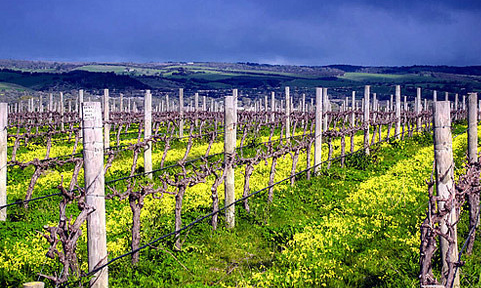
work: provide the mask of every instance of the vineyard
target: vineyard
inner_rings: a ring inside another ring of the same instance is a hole
[[[320,287],[460,287],[480,287],[481,247],[475,232],[479,221],[479,168],[477,151],[479,114],[477,95],[473,93],[459,101],[457,93],[454,101],[438,101],[436,92],[429,102],[418,88],[414,103],[401,96],[401,86],[396,86],[390,100],[381,102],[367,85],[362,96],[353,93],[337,104],[329,98],[327,88],[318,88],[309,95],[292,93],[287,86],[282,93],[272,94],[249,105],[239,105],[239,92],[235,89],[218,100],[192,95],[189,107],[183,89],[171,96],[143,90],[140,104],[108,90],[84,102],[84,91],[80,90],[74,99],[66,100],[60,91],[58,101],[51,96],[45,108],[42,98],[31,98],[25,103],[0,103],[0,284],[5,287],[18,287],[24,283],[42,281],[48,287],[176,287]]]

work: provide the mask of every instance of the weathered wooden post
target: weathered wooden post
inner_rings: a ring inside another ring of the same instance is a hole
[[[459,109],[458,105],[459,99],[458,99],[459,97],[457,92],[455,95],[454,111],[455,109],[455,120],[458,120],[458,107]]]
[[[184,109],[183,92],[183,88],[179,88],[179,108],[178,106],[180,119],[179,130],[179,138],[182,138],[183,136],[184,124]]]
[[[301,112],[304,114],[306,111],[306,96],[303,92],[302,97]]]
[[[364,142],[365,154],[369,156],[369,141],[370,117],[369,113],[370,93],[370,87],[371,86],[367,85],[365,86],[364,95]]]
[[[42,113],[44,112],[44,109],[42,96],[41,94],[39,97],[39,112]]]
[[[63,133],[65,129],[64,128],[64,97],[63,92],[60,92],[60,96],[59,109],[60,114],[61,118],[60,117],[61,125],[61,130]]]
[[[477,129],[478,109],[477,105],[478,100],[477,93],[470,93],[468,97],[468,157],[469,163],[474,163],[478,162],[477,151],[477,146],[478,138]],[[479,202],[479,195],[475,194],[468,197],[470,221],[469,226],[470,231],[474,227],[479,225],[479,217],[480,219],[479,210],[480,209]],[[475,235],[473,234],[470,239],[467,246],[467,253],[471,255],[473,248]],[[475,229],[473,233],[476,233]]]
[[[83,141],[84,172],[86,195],[86,204],[90,207],[94,208],[94,211],[88,215],[87,220],[88,269],[92,271],[98,266],[107,263],[106,219],[105,218],[105,199],[104,156],[102,128],[101,102],[87,102],[82,104],[82,119],[84,135]],[[90,287],[99,288],[108,287],[108,268],[106,267],[95,273],[90,282]]]
[[[451,193],[455,193],[454,178],[454,166],[452,146],[450,107],[449,100],[435,103],[433,122],[434,122],[434,150],[436,177],[436,191],[439,198],[438,205],[440,211],[444,209],[447,201],[451,201],[454,197]],[[457,220],[456,209],[453,205],[450,212],[442,220],[440,228],[442,233],[447,235],[453,239],[454,243],[450,255],[447,255],[449,244],[448,240],[442,237],[440,239],[440,244],[442,260],[442,270],[443,276],[448,270],[447,256],[453,262],[457,262],[458,253],[456,225]],[[459,274],[458,272],[454,283],[454,287],[459,287]],[[453,230],[450,232],[446,223],[453,225]]]
[[[151,171],[152,171],[152,141],[150,141],[152,134],[152,96],[150,90],[146,90],[144,98],[144,141],[147,140],[147,145],[144,150],[144,172],[147,173],[147,177],[151,179],[153,178]]]
[[[352,91],[351,116],[350,122],[351,128],[353,128],[355,127],[356,115],[356,101],[355,96],[356,98],[356,92],[354,91]],[[350,149],[351,153],[354,152],[354,148],[355,134],[353,131],[350,138]]]
[[[285,132],[286,138],[289,138],[290,136],[290,107],[291,109],[290,100],[290,91],[289,87],[285,87],[285,104],[286,122],[286,134]]]
[[[7,204],[7,137],[8,113],[7,111],[8,107],[8,103],[0,103],[0,206]],[[4,208],[0,210],[0,221],[6,221],[7,210],[8,209]]]
[[[49,112],[53,112],[53,94],[51,93],[49,93],[49,105],[48,110]]]
[[[270,109],[271,115],[271,121],[273,122],[275,119],[275,113],[274,115],[275,109],[275,92],[271,92],[271,111]]]
[[[356,104],[356,92],[354,91],[352,91],[351,112],[351,127],[354,127],[355,125],[355,120]]]
[[[121,92],[120,94],[119,98],[120,96],[119,103],[120,101],[119,106],[119,112],[122,112],[120,113],[124,112],[123,105],[123,95]]]
[[[199,99],[199,95],[200,94],[196,93],[194,95],[194,112],[198,113],[198,109],[199,105],[198,106]]]
[[[109,102],[110,104],[109,97],[109,89],[104,89],[103,101],[104,101],[103,109],[104,111],[103,115],[104,117],[104,148],[106,149],[110,148],[110,123],[109,125],[110,117],[110,109]]]
[[[196,93],[194,95],[194,108],[193,106],[194,110],[193,110],[195,113],[195,126],[198,126],[198,114],[199,110],[198,112],[199,104],[198,106],[199,99],[199,95],[200,94]]]
[[[472,163],[477,162],[477,144],[478,140],[477,125],[477,116],[478,112],[477,107],[477,93],[470,93],[468,97],[468,154],[469,162]]]
[[[481,108],[481,100],[478,100],[479,104],[478,102],[478,120],[481,120],[481,112],[480,114]]]
[[[315,126],[315,136],[314,159],[314,173],[318,174],[321,169],[320,162],[321,164],[322,148],[322,116],[323,112],[322,93],[323,93],[322,88],[316,88],[316,95]]]
[[[323,131],[327,131],[328,129],[328,117],[327,113],[329,109],[328,106],[329,105],[328,100],[327,88],[322,88],[323,96],[322,102],[323,104],[323,115]]]
[[[83,89],[80,89],[78,93],[78,111],[77,109],[79,120],[82,116],[82,106],[84,102],[84,93]],[[80,137],[83,138],[83,131],[82,127],[83,123],[82,121],[79,122],[80,128]]]
[[[224,159],[225,179],[224,183],[225,193],[225,206],[233,205],[225,209],[226,225],[227,228],[234,228],[235,224],[235,204],[231,204],[235,202],[235,193],[233,160],[236,144],[236,129],[237,121],[236,102],[238,90],[234,88],[232,96],[226,96],[224,100],[224,110],[225,124],[224,128],[225,132],[224,145]]]
[[[372,102],[371,108],[372,106],[372,111],[375,112],[377,112],[377,93],[373,93]],[[376,121],[376,114],[374,112],[373,116],[373,121]]]
[[[421,89],[419,86],[417,89],[417,95],[416,100],[417,98],[416,109],[416,115],[417,122],[416,124],[418,133],[421,129],[421,118],[420,114],[422,109],[421,102]]]

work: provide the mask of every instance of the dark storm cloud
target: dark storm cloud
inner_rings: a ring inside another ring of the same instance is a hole
[[[481,31],[479,23],[481,12],[481,1],[427,0],[423,1],[409,0],[400,1],[366,0],[335,1],[251,0],[242,1],[198,0],[160,1],[149,0],[127,1],[107,1],[3,0],[0,11],[2,22],[0,26],[0,58],[14,58],[84,61],[241,61],[288,64],[319,65],[339,63],[369,65],[398,65],[431,64],[466,65],[481,64]]]

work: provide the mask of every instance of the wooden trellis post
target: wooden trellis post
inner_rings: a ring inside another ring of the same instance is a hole
[[[144,103],[144,140],[151,138],[152,134],[152,96],[150,90],[146,90],[145,94]],[[148,141],[146,147],[144,151],[144,173],[150,173],[146,176],[151,179],[153,178],[151,171],[152,171],[152,141]]]
[[[327,131],[328,129],[328,118],[327,112],[329,111],[328,102],[329,101],[328,99],[327,88],[322,88],[323,97],[322,101],[323,107],[323,112],[325,115],[323,118],[323,131]]]
[[[352,91],[352,95],[351,112],[352,110],[351,119],[351,127],[354,127],[355,125],[355,119],[356,103],[356,92],[354,91]]]
[[[0,206],[7,204],[7,136],[8,114],[8,103],[0,103]],[[7,210],[8,209],[4,208],[0,210],[0,221],[6,221]]]
[[[104,148],[107,149],[110,147],[110,125],[108,122],[110,121],[110,117],[109,96],[109,91],[108,89],[104,89],[104,93],[103,97],[104,103],[103,107],[104,115],[103,113],[104,119]]]
[[[455,95],[454,109],[456,112],[454,120],[458,120],[458,116],[457,112],[459,107],[458,108],[459,96],[457,92]]]
[[[286,134],[285,132],[286,138],[289,138],[290,136],[290,112],[291,108],[290,101],[290,89],[289,87],[285,87],[285,101],[286,125]]]
[[[441,198],[438,201],[438,208],[441,212],[446,205],[447,200],[455,197],[450,193],[455,193],[454,178],[454,166],[452,146],[451,121],[450,110],[450,101],[442,101],[435,103],[434,115],[433,119],[434,123],[434,150],[436,177],[436,188],[437,196]],[[450,255],[446,255],[449,247],[449,241],[442,237],[440,239],[440,244],[442,260],[442,270],[443,274],[448,271],[447,256],[451,261],[456,262],[458,256],[457,235],[455,222],[457,222],[456,208],[452,207],[450,212],[442,220],[440,228],[442,233],[447,235],[453,239],[454,243],[453,248]],[[454,287],[459,287],[459,274],[458,272],[454,283]],[[449,232],[448,226],[446,222],[453,226],[453,231]]]
[[[64,132],[64,97],[63,92],[60,92],[60,99],[59,106],[59,110],[61,117],[60,122],[61,120],[61,131]]]
[[[224,110],[225,124],[224,128],[225,132],[224,141],[224,153],[225,179],[224,183],[225,193],[225,207],[235,202],[235,193],[233,160],[236,144],[236,131],[237,119],[236,104],[238,91],[234,88],[233,95],[224,97]],[[235,204],[225,209],[226,225],[227,228],[235,228]]]
[[[179,88],[179,113],[180,117],[179,132],[179,137],[181,138],[183,137],[184,123],[184,109],[183,92],[183,88]]]
[[[417,96],[416,111],[417,122],[416,124],[418,133],[421,129],[421,119],[420,114],[422,109],[421,99],[421,88],[418,87],[417,90]]]
[[[474,163],[478,162],[477,151],[478,136],[477,129],[478,109],[477,105],[478,100],[477,93],[470,93],[468,96],[468,158],[470,163]],[[473,195],[472,197],[468,197],[469,205],[470,223],[469,228],[471,229],[475,226],[479,226],[480,221],[479,208],[480,210],[479,201],[479,195]],[[474,242],[474,233],[467,246],[467,252],[468,254],[472,253]]]
[[[44,111],[44,109],[42,96],[41,94],[39,97],[39,112],[43,113]]]
[[[53,112],[53,94],[51,93],[49,93],[49,105],[48,110],[49,112]]]
[[[477,107],[477,93],[470,93],[468,97],[468,154],[468,158],[470,163],[477,162],[477,144],[478,140],[477,125],[477,116],[478,112]]]
[[[101,102],[87,102],[82,104],[82,119],[84,134],[83,142],[84,152],[84,162],[86,198],[86,204],[95,209],[87,218],[87,234],[88,256],[88,263],[89,271],[93,271],[98,266],[107,263],[107,251],[105,209],[105,197],[104,158],[102,127]],[[108,287],[108,268],[106,267],[95,273],[90,282],[91,287],[98,288]]]
[[[365,154],[369,155],[369,132],[370,126],[369,128],[370,116],[369,112],[370,94],[370,86],[366,84],[364,92],[364,123],[365,127],[364,132],[364,142]]]
[[[120,93],[120,98],[119,102],[120,100],[119,108],[119,112],[124,112],[123,105],[123,95],[124,94]]]
[[[275,114],[274,116],[275,108],[275,92],[271,92],[271,121],[273,122],[275,119]]]
[[[318,173],[321,169],[320,162],[321,164],[322,146],[322,115],[323,111],[322,100],[322,88],[316,88],[316,101],[315,106],[316,104],[315,117],[315,136],[314,159],[314,173]]]
[[[199,95],[198,93],[195,93],[194,98],[194,104],[195,120],[196,118],[195,122],[195,126],[199,125],[198,124],[198,120],[197,118],[198,116],[198,111],[199,113],[198,109]]]

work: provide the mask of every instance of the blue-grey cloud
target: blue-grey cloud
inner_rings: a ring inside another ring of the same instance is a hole
[[[481,32],[479,21],[481,14],[481,1],[429,0],[421,1],[355,0],[341,1],[248,0],[240,1],[202,0],[159,1],[149,0],[104,1],[84,0],[62,1],[58,0],[3,0],[0,15],[2,22],[0,26],[0,58],[36,59],[72,61],[243,61],[288,64],[317,65],[335,64],[384,65],[440,64],[455,65],[472,65],[481,64]]]

